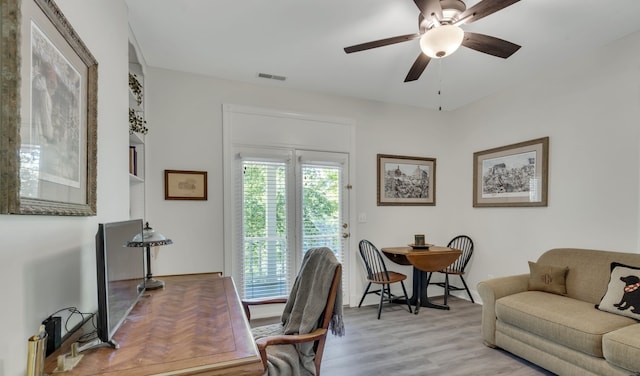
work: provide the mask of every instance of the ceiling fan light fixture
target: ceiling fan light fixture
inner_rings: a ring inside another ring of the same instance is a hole
[[[432,58],[440,58],[448,56],[457,50],[463,41],[464,36],[464,32],[460,27],[453,25],[443,25],[441,26],[432,28],[422,35],[420,39],[420,48],[426,55]]]

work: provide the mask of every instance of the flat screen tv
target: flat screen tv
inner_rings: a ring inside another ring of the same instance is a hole
[[[93,346],[111,346],[117,349],[118,345],[112,338],[140,298],[145,289],[144,249],[140,247],[128,247],[127,243],[143,232],[143,221],[139,219],[99,224],[96,240],[97,279],[98,295],[97,332],[99,342]]]

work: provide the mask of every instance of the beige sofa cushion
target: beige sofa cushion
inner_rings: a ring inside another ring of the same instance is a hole
[[[640,372],[640,324],[635,324],[608,333],[603,336],[603,351],[605,359],[611,363],[634,372]]]
[[[530,276],[528,286],[528,290],[534,290],[548,292],[562,295],[566,295],[566,285],[565,278],[568,271],[567,267],[556,266],[552,265],[546,265],[529,261],[528,263],[530,271]]]
[[[611,262],[617,262],[629,265],[635,265],[640,266],[640,254],[636,253],[628,253],[579,249],[572,249],[570,248],[564,249],[559,248],[550,250],[541,255],[536,262],[547,265],[554,265],[569,268],[566,278],[566,282],[567,296],[576,299],[594,304],[598,304],[604,295],[606,291],[610,276],[611,271],[610,266]]]
[[[603,335],[614,330],[637,323],[633,319],[604,312],[597,310],[592,303],[581,301],[563,296],[537,291],[528,291],[500,298],[496,302],[496,315],[499,320],[575,350],[594,356],[603,357],[602,342]]]

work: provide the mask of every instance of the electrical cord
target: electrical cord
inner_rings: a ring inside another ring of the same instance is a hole
[[[64,326],[66,332],[69,333],[70,332],[69,325],[71,318],[75,315],[80,315],[81,318],[80,325],[91,319],[94,330],[88,333],[83,334],[80,338],[78,342],[84,342],[89,341],[96,337],[97,337],[97,327],[94,321],[95,313],[90,313],[82,312],[75,307],[66,307],[56,311],[50,315],[49,315],[47,319],[52,319],[52,317],[61,312],[67,311],[70,312],[65,321]],[[72,330],[75,329],[78,325],[75,326]]]
[[[82,343],[90,342],[98,338],[97,331],[98,330],[93,330],[93,331],[86,333],[82,335],[78,338],[77,342]]]

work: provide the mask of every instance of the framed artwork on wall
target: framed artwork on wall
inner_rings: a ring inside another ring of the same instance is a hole
[[[512,207],[535,206],[547,206],[548,184],[548,162],[549,137],[545,137],[482,151],[474,153],[473,168],[473,207]]]
[[[207,200],[207,172],[204,171],[165,170],[165,200]]]
[[[435,205],[435,191],[436,158],[431,158],[378,154],[377,157],[377,206],[394,205]]]
[[[0,57],[2,97],[0,114],[0,214],[80,215],[96,215],[97,82],[98,63],[64,16],[53,0],[3,0],[0,11],[3,28]]]

